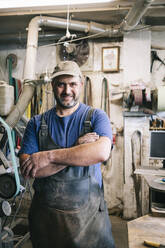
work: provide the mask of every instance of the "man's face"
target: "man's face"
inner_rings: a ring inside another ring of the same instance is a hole
[[[81,81],[80,77],[76,76],[64,75],[57,77],[52,83],[53,90],[56,101],[58,105],[64,109],[68,109],[73,107],[78,103],[82,87],[83,83]]]

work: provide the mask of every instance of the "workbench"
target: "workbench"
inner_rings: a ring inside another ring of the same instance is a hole
[[[152,175],[144,175],[144,177],[147,182],[149,186],[150,195],[149,193],[150,198],[149,202],[150,202],[149,210],[152,214],[153,216],[162,217],[160,216],[165,217],[165,182],[161,180],[165,178],[164,176]]]
[[[143,248],[147,247],[143,245],[144,240],[146,240],[162,244],[165,244],[165,210],[164,205],[165,199],[163,196],[163,204],[160,199],[160,202],[156,199],[155,194],[161,194],[165,195],[165,183],[161,183],[160,179],[165,177],[165,170],[148,170],[150,169],[145,170],[139,169],[138,171],[137,169],[137,174],[142,174],[148,185],[150,190],[150,207],[149,212],[150,210],[151,214],[146,215],[128,222],[128,234],[129,248]]]
[[[165,217],[155,217],[150,215],[147,215],[143,216],[134,220],[130,221],[127,223],[128,227],[128,234],[129,248],[144,248],[147,247],[143,245],[144,240],[147,240],[163,244],[165,244]]]
[[[162,181],[162,179],[165,180],[165,170],[164,168],[158,169],[153,169],[147,168],[149,169],[142,167],[144,168],[138,169],[135,172],[135,174],[140,174],[143,176],[149,187],[149,212],[152,212],[152,215],[159,217],[161,217],[159,216],[165,217],[165,181]]]

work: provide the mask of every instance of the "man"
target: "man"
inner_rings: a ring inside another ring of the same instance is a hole
[[[111,147],[111,138],[112,134],[108,117],[102,110],[94,109],[91,119],[92,132],[84,134],[83,130],[85,121],[90,110],[90,107],[79,102],[80,95],[83,85],[83,77],[79,67],[74,61],[65,61],[59,63],[55,68],[52,78],[52,86],[57,105],[43,114],[33,117],[28,124],[24,136],[20,153],[20,162],[22,175],[26,178],[32,177],[35,178],[33,186],[35,191],[31,206],[29,213],[29,225],[33,248],[114,248],[114,243],[111,231],[111,226],[103,194],[103,189],[100,164],[109,158]]]

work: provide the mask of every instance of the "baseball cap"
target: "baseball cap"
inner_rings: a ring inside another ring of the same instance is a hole
[[[54,71],[51,78],[54,79],[54,78],[59,76],[62,75],[81,76],[79,77],[83,78],[82,72],[81,72],[80,68],[76,62],[72,61],[61,61],[59,64],[58,63],[54,69]]]

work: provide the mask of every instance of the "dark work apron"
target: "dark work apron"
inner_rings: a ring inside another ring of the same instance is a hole
[[[54,175],[44,178],[36,179],[33,186],[35,191],[29,213],[29,226],[33,248],[115,248],[111,230],[111,226],[107,209],[104,199],[103,192],[95,178],[93,169],[88,169],[91,167],[83,167],[83,173],[78,173],[79,167],[69,166],[68,167]],[[40,151],[55,149],[61,148],[53,142],[47,131],[39,134]]]

